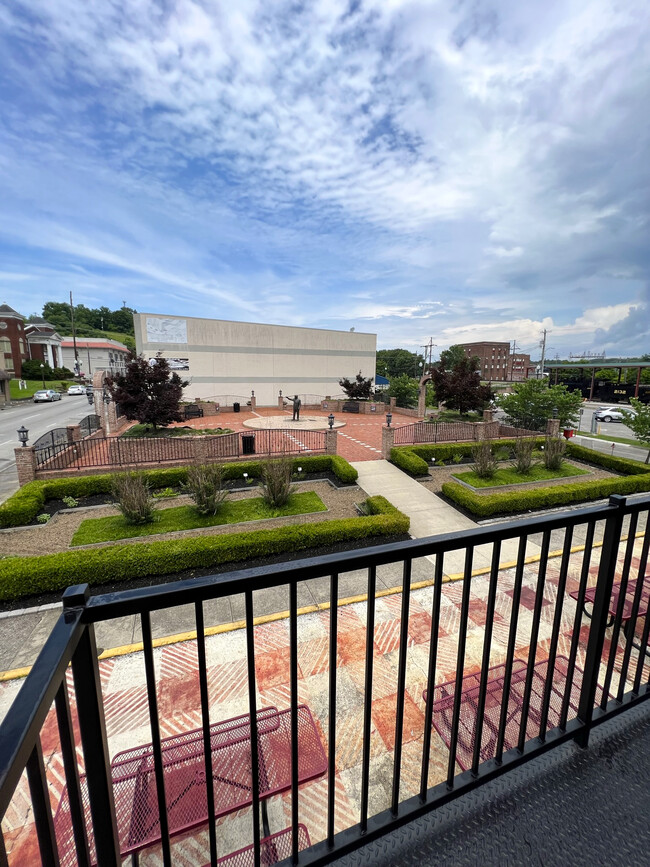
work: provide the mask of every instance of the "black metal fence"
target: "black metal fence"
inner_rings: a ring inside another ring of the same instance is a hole
[[[82,439],[91,435],[100,429],[100,417],[95,414],[89,414],[80,421],[79,424]]]
[[[193,604],[196,622],[203,770],[193,785],[200,787],[213,777],[204,604],[239,593],[245,597],[246,668],[248,697],[247,742],[250,748],[250,796],[255,864],[260,864],[260,804],[269,794],[260,788],[258,742],[262,732],[258,725],[255,606],[256,592],[287,585],[289,593],[289,650],[286,704],[292,723],[288,737],[293,863],[321,866],[552,748],[572,739],[587,748],[591,728],[649,697],[647,600],[650,497],[612,497],[608,504],[506,524],[289,563],[88,598],[88,587],[72,587],[63,594],[63,612],[0,727],[0,818],[4,817],[25,768],[30,789],[21,799],[21,816],[33,815],[43,864],[58,864],[63,842],[53,821],[49,790],[60,791],[63,780],[44,765],[40,731],[54,702],[72,830],[65,863],[120,865],[120,841],[105,720],[94,624],[133,614],[139,618],[142,630],[153,761],[146,801],[150,821],[159,823],[163,864],[172,865],[169,824],[174,794],[166,790],[172,771],[163,761],[151,622],[153,611]],[[330,613],[327,642],[327,700],[322,710],[328,766],[325,837],[298,853],[300,808],[307,786],[299,789],[298,644],[303,624],[297,606],[299,583],[328,580]],[[337,661],[345,612],[337,607],[341,572],[367,570],[366,639],[355,640],[364,683],[358,698],[362,744],[359,773],[358,822],[335,834],[337,799],[336,755],[341,713]],[[376,668],[375,617],[378,571],[388,564],[399,564],[401,572],[401,610],[392,749],[387,752],[389,807],[369,816],[373,684],[387,675]],[[424,731],[404,752],[407,667],[411,664],[410,605],[413,570],[424,556],[435,560],[426,666]],[[484,614],[480,671],[465,675],[469,617],[475,596],[475,560],[488,553],[487,594],[479,603]],[[441,654],[450,600],[441,598],[447,563],[460,556],[464,563],[462,591],[457,594],[454,656]],[[207,819],[211,865],[216,865],[222,844],[222,827]],[[506,581],[498,563],[514,544],[518,554]],[[541,541],[537,567],[532,570],[526,556],[532,537]],[[559,542],[558,568],[549,568],[549,556]],[[9,864],[3,837],[0,833],[0,866]],[[208,816],[214,814],[212,786],[207,786]],[[583,609],[590,599],[594,603],[588,620]],[[74,688],[65,678],[70,663]],[[583,541],[575,563],[577,538]]]
[[[68,432],[66,428],[56,428],[44,434],[35,441],[33,445],[35,452],[36,465],[40,466],[67,448],[69,443],[68,436]]]
[[[416,422],[412,424],[395,427],[395,445],[424,443],[471,441],[475,440],[475,425],[471,423]]]

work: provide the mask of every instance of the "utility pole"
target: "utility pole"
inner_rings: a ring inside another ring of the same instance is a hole
[[[74,318],[74,309],[72,291],[70,291],[70,296],[71,318],[74,353],[75,363],[74,363],[76,375],[80,374],[78,359],[78,353],[76,339],[76,332]]]
[[[421,346],[424,350],[424,359],[425,363],[423,371],[432,366],[432,362],[433,350],[437,345],[433,343],[433,338],[431,337],[428,344]]]
[[[547,329],[542,330],[543,337],[541,342],[540,340],[540,344],[542,351],[541,355],[540,368],[540,377],[543,378],[546,349]]]
[[[512,382],[515,379],[513,374],[514,370],[514,357],[518,349],[516,339],[512,341],[512,347],[510,351],[511,355],[509,366],[510,368],[510,378]],[[506,380],[507,378],[507,371],[506,373]]]

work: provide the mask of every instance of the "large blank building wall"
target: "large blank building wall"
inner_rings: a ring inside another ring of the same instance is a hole
[[[248,397],[253,389],[259,405],[276,405],[279,391],[286,395],[298,394],[335,395],[342,393],[337,381],[344,376],[354,377],[360,369],[365,377],[375,377],[376,334],[248,323],[140,313],[134,315],[136,350],[148,357],[154,357],[159,352],[168,359],[187,359],[188,370],[178,369],[179,375],[192,381],[184,393],[187,398],[201,397],[207,399],[228,395]]]

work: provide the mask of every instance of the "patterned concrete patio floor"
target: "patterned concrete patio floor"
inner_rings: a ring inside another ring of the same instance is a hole
[[[367,605],[363,602],[338,607],[338,679],[336,774],[336,831],[358,822],[359,811]],[[389,806],[394,753],[398,647],[400,639],[400,594],[376,598],[376,622],[373,638],[374,673],[372,703],[370,814]],[[428,665],[433,587],[425,587],[410,594],[401,799],[416,793],[419,785],[419,770],[425,725],[423,696]],[[110,755],[132,746],[151,741],[142,653],[133,653],[100,662]],[[163,737],[201,726],[196,641],[190,640],[155,649],[159,710]],[[211,720],[223,720],[248,711],[245,631],[233,628],[206,638]],[[299,616],[298,628],[299,701],[309,705],[325,748],[328,734],[328,642],[330,610],[323,610]],[[257,706],[289,707],[289,621],[284,619],[255,626]],[[36,838],[24,776],[3,823],[10,865],[38,864]],[[455,673],[463,583],[443,584],[436,683],[448,681]],[[489,578],[483,574],[472,579],[464,670],[467,674],[481,668]],[[500,571],[489,664],[504,662],[512,608],[514,569]],[[301,786],[299,798],[300,821],[307,826],[313,843],[325,837],[327,782],[324,778]],[[64,778],[54,712],[50,713],[41,736],[53,810],[60,800]],[[518,623],[516,658],[528,660],[537,564],[525,568]],[[556,605],[559,562],[554,560],[547,570],[536,659],[547,659]],[[219,820],[217,832],[221,856],[250,842],[253,830],[250,808]],[[209,862],[208,833],[203,828],[173,842],[173,864],[191,867]],[[576,608],[568,593],[577,588],[583,558],[576,554],[571,560],[566,592],[562,602],[558,653],[568,655]],[[291,797],[288,793],[270,798],[269,815],[272,832],[291,825]],[[429,775],[430,785],[445,778],[448,752],[445,745],[434,730]],[[0,684],[0,718],[20,688],[19,680]],[[582,666],[589,622],[583,617],[579,623],[580,637],[577,664]],[[154,847],[141,854],[142,867],[162,864],[160,850]],[[595,579],[600,553],[596,548],[590,563],[591,584]],[[640,539],[632,561],[632,576],[639,568]],[[616,669],[620,668],[624,647],[622,640],[617,650]],[[604,652],[609,653],[609,630]],[[72,696],[73,720],[77,710]]]

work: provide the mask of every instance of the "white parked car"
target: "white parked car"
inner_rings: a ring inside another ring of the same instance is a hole
[[[45,389],[36,391],[33,396],[33,402],[50,402],[58,400],[61,400],[61,394],[51,389]]]
[[[616,422],[623,422],[625,419],[620,407],[605,407],[597,409],[594,413],[594,417],[599,421],[606,422],[618,421]],[[624,410],[634,416],[635,414],[633,410],[627,408]]]
[[[86,387],[83,385],[76,384],[78,385],[72,385],[68,388],[67,395],[86,395]]]

